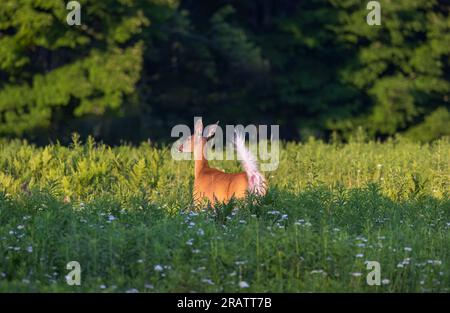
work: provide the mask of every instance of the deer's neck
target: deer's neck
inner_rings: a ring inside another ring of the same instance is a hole
[[[205,156],[206,152],[207,151],[203,152],[205,148],[205,143],[202,139],[201,145],[200,143],[195,149],[194,154],[195,164],[194,168],[195,174],[195,179],[197,179],[200,174],[200,173],[204,168],[208,168],[209,166],[207,159]]]

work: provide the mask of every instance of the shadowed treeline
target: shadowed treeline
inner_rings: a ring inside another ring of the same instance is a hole
[[[416,140],[429,141],[449,134],[450,55],[449,2],[445,0],[381,0],[381,26],[369,26],[366,22],[368,1],[358,0],[341,1],[327,0],[302,1],[284,0],[243,1],[231,0],[210,1],[204,0],[81,0],[81,26],[70,26],[65,22],[68,11],[64,0],[3,0],[0,9],[0,136],[24,137],[43,145],[53,139],[69,144],[71,132],[77,131],[84,138],[89,134],[108,143],[118,143],[122,140],[137,142],[147,139],[156,140],[168,139],[171,127],[178,123],[192,124],[194,115],[203,116],[208,123],[220,120],[222,124],[279,124],[282,139],[304,139],[310,136],[325,138],[348,139],[360,125],[370,137],[384,138],[399,133]]]

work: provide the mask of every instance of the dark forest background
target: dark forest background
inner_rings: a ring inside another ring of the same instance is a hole
[[[25,138],[38,143],[53,141],[69,142],[72,131],[114,144],[123,140],[137,143],[148,138],[155,141],[169,139],[172,126],[179,123],[192,125],[194,115],[204,116],[206,124],[220,119],[222,124],[279,124],[282,139],[304,139],[310,136],[327,139],[333,137],[346,140],[360,127],[372,138],[384,138],[399,133],[406,137],[425,142],[450,134],[450,0],[381,0],[381,26],[369,26],[366,22],[368,0],[268,0],[250,1],[172,0],[80,0],[82,26],[69,26],[66,22],[66,0],[2,0],[0,6],[0,136]]]

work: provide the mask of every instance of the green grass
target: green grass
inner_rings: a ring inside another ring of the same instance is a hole
[[[124,146],[112,148],[89,141],[81,145],[76,139],[71,147],[53,145],[41,148],[17,141],[0,143],[0,291],[71,291],[210,292],[306,292],[310,291],[353,292],[448,292],[450,287],[450,141],[442,140],[430,145],[419,145],[398,139],[382,143],[351,142],[342,146],[312,141],[305,144],[288,143],[282,146],[279,169],[267,174],[271,189],[266,197],[252,201],[237,202],[211,210],[194,211],[192,205],[193,164],[186,161],[172,161],[168,149],[144,144],[138,147]],[[68,286],[65,281],[66,263],[77,260],[82,268],[81,286]],[[367,286],[365,261],[378,261],[381,267],[382,286]],[[212,164],[228,171],[239,171],[239,163],[232,161],[216,161]],[[240,282],[246,282],[249,288],[240,288]]]

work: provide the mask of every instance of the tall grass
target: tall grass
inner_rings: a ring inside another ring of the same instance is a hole
[[[193,167],[192,162],[172,160],[169,149],[144,143],[138,147],[124,145],[112,148],[89,140],[83,144],[76,136],[70,148],[56,144],[38,148],[25,142],[17,141],[0,143],[0,255],[0,291],[7,291],[254,291],[369,291],[378,292],[401,291],[450,291],[450,143],[447,138],[428,145],[420,145],[399,139],[381,143],[356,140],[346,144],[327,144],[312,140],[305,144],[287,143],[282,144],[279,169],[266,173],[271,189],[266,197],[252,201],[234,202],[213,210],[194,210],[191,198]],[[67,286],[64,276],[69,272],[65,265],[72,260],[78,261],[82,269],[82,286]],[[382,285],[370,287],[366,282],[366,261],[378,261],[381,266]],[[212,161],[213,165],[229,171],[240,170],[236,161]]]

